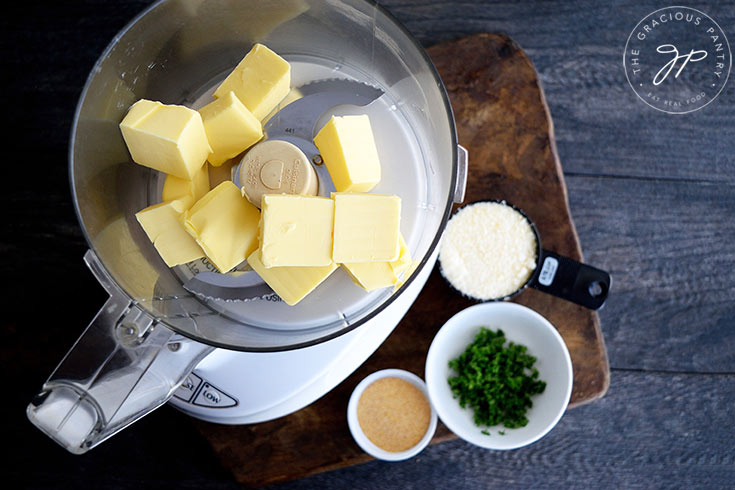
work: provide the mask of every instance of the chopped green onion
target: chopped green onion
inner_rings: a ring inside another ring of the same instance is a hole
[[[470,407],[473,411],[475,425],[482,427],[489,427],[501,424],[507,428],[517,428],[526,426],[528,422],[526,412],[533,404],[531,397],[544,391],[547,383],[538,379],[540,372],[533,366],[537,358],[527,353],[527,346],[506,342],[505,333],[499,329],[495,331],[482,327],[473,341],[459,357],[449,362],[449,367],[457,373],[448,380],[452,393],[462,408]]]

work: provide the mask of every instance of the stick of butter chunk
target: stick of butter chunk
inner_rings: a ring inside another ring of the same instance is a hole
[[[409,250],[402,235],[399,233],[399,241],[400,251],[399,256],[395,261],[387,262],[375,262],[345,263],[341,264],[353,281],[353,282],[367,291],[370,291],[386,287],[399,285],[401,282],[399,275],[407,270],[410,266],[412,262],[411,255]]]
[[[208,165],[202,165],[191,180],[182,179],[173,175],[167,175],[165,179],[162,194],[162,201],[170,201],[186,197],[190,197],[195,202],[202,198],[210,189],[209,174]]]
[[[404,272],[409,269],[413,262],[411,254],[409,249],[402,234],[399,233],[399,256],[396,260],[389,263],[395,274],[398,275]]]
[[[347,263],[341,264],[352,280],[356,284],[368,292],[377,289],[396,285],[399,279],[388,262],[364,262],[360,263]]]
[[[368,192],[381,180],[381,169],[370,121],[367,115],[333,116],[314,138],[314,142],[317,147],[326,166],[337,192]]]
[[[132,105],[127,114],[120,124],[120,129],[133,161],[141,165],[170,174],[183,179],[192,180],[205,162],[211,151],[200,114],[196,111],[180,105],[165,105],[159,102],[143,99]]]
[[[258,246],[258,225],[260,218],[260,211],[242,196],[238,187],[230,181],[225,181],[210,191],[185,213],[185,228],[201,247],[210,261],[224,274],[245,260]]]
[[[266,194],[262,196],[261,207],[262,216],[260,226],[261,260],[265,268],[289,266],[303,267],[328,266],[332,263],[332,234],[334,218],[334,201],[330,198],[284,194]]]
[[[170,267],[186,263],[204,256],[203,250],[187,232],[182,224],[182,216],[194,200],[190,197],[183,198],[154,205],[139,211],[135,216],[165,263]]]
[[[259,121],[268,115],[286,96],[290,89],[290,64],[267,47],[261,44],[255,44],[248,53],[215,91],[214,98],[220,98],[226,96],[231,90]]]
[[[259,119],[254,116],[231,91],[223,96],[201,108],[199,112],[201,115],[208,140],[213,152],[209,155],[208,160],[213,166],[219,166],[229,159],[244,151],[263,137],[262,127]]]
[[[266,283],[289,305],[293,306],[299,302],[329,276],[339,266],[333,262],[326,266],[306,267],[278,267],[266,268],[261,259],[261,250],[256,250],[247,258],[247,262]]]
[[[399,196],[362,193],[338,193],[332,193],[335,204],[332,260],[339,263],[378,262],[390,262],[398,259],[400,251],[399,238],[401,203]]]

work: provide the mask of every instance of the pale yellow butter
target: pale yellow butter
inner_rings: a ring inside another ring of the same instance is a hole
[[[330,275],[339,266],[333,262],[326,266],[308,267],[265,267],[261,259],[261,250],[256,250],[247,258],[247,262],[270,287],[288,304],[292,306],[296,304],[312,291]]]
[[[328,198],[296,195],[276,194],[266,194],[262,196],[261,209],[262,215],[260,227],[261,260],[265,267],[301,266],[299,267],[328,266],[332,261],[332,231],[334,219],[334,201]]]
[[[413,261],[410,251],[404,239],[402,234],[399,233],[399,255],[397,259],[389,263],[393,271],[397,276],[409,269]]]
[[[133,160],[138,164],[191,181],[205,162],[211,152],[200,114],[196,111],[180,105],[165,105],[159,102],[143,99],[133,104],[120,125],[123,137]]]
[[[207,160],[214,166],[218,166],[247,149],[261,139],[263,135],[262,127],[259,119],[254,116],[231,91],[198,110],[202,117],[205,130],[212,151]]]
[[[258,209],[241,196],[239,188],[230,181],[225,181],[213,189],[191,207],[185,214],[185,228],[204,251],[207,257],[217,268],[220,272],[225,273],[245,260],[258,246],[258,224],[260,217]]]
[[[139,211],[135,216],[165,263],[170,267],[186,263],[204,256],[203,250],[187,232],[182,222],[182,216],[193,202],[191,197],[183,198],[154,205]]]
[[[341,264],[353,281],[353,282],[367,291],[393,286],[400,280],[388,262],[364,262],[362,263],[349,263]]]
[[[353,281],[353,282],[367,291],[378,289],[391,286],[399,286],[402,282],[399,276],[404,272],[409,269],[412,263],[411,255],[409,250],[402,235],[399,232],[399,256],[395,261],[387,262],[377,262],[345,263],[341,264]]]
[[[337,192],[368,192],[381,180],[381,169],[370,121],[367,115],[340,116],[333,116],[314,138],[314,142],[317,147],[326,166]]]
[[[401,201],[398,196],[362,193],[332,193],[335,204],[332,259],[338,263],[377,262],[390,262],[398,259],[400,250],[399,244]]]
[[[290,89],[290,64],[267,47],[261,44],[255,44],[248,53],[215,91],[213,96],[220,99],[232,91],[259,121],[264,118],[286,97]]]
[[[202,198],[210,189],[208,165],[205,164],[197,171],[191,180],[182,179],[173,175],[167,175],[165,179],[162,194],[162,202],[170,201],[186,197],[191,197],[194,203]]]

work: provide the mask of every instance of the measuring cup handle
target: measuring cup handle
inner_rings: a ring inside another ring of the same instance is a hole
[[[111,296],[27,407],[26,413],[30,421],[51,438],[71,452],[77,454],[85,452],[167,401],[201,359],[211,351],[213,347],[184,338],[156,321],[125,295],[108,274],[94,253],[90,250],[85,256],[86,263]]]
[[[588,265],[576,261],[547,250],[541,249],[538,271],[529,285],[536,289],[594,310],[600,309],[606,301],[612,280],[609,273]]]

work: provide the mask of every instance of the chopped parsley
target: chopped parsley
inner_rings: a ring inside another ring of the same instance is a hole
[[[501,424],[507,428],[517,428],[526,426],[528,422],[526,411],[533,406],[531,396],[544,392],[547,382],[538,379],[539,374],[534,365],[536,358],[527,353],[527,347],[506,340],[504,332],[500,329],[495,331],[482,327],[473,341],[459,357],[450,361],[448,366],[457,373],[448,380],[454,396],[462,408],[470,407],[473,411],[475,425],[482,427],[489,427]]]

